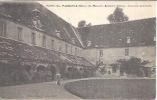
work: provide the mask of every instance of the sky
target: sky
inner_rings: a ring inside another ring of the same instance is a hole
[[[40,5],[41,4],[54,13],[71,24],[76,27],[77,26],[79,21],[81,20],[85,20],[88,23],[92,23],[92,25],[107,24],[109,24],[109,22],[107,19],[108,15],[110,15],[114,11],[117,6],[123,9],[123,11],[129,18],[129,20],[136,20],[141,19],[154,17],[156,16],[155,12],[156,8],[155,1],[39,1]]]

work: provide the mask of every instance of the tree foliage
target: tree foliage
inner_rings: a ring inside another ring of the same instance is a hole
[[[92,23],[89,23],[85,26],[89,27],[92,26]]]
[[[110,23],[114,23],[128,21],[129,20],[128,16],[124,14],[123,9],[118,7],[114,10],[114,12],[108,16],[108,19]]]
[[[81,27],[85,27],[86,25],[86,21],[85,20],[81,20],[78,24],[79,29]]]
[[[78,28],[84,27],[88,27],[92,26],[92,23],[91,23],[86,24],[88,23],[84,20],[80,20],[82,21],[78,22]]]
[[[149,62],[150,61],[142,60],[139,58],[133,57],[127,60],[125,59],[120,59],[116,61],[120,64],[120,69],[121,71],[127,73],[125,74],[130,74],[140,76],[144,76],[141,74],[145,74],[143,73],[144,69],[143,71],[144,67],[144,65],[148,64]]]

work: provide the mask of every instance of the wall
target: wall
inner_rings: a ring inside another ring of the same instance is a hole
[[[18,32],[17,28],[19,27],[22,28],[22,38],[21,42],[22,42],[32,45],[32,35],[31,37],[32,32],[35,33],[36,37],[36,46],[44,47],[42,45],[43,39],[43,35],[45,35],[46,39],[46,46],[45,48],[54,50],[62,52],[62,53],[66,53],[65,51],[66,51],[65,48],[66,50],[65,44],[69,45],[68,46],[68,50],[67,50],[68,52],[67,53],[72,55],[82,56],[81,55],[82,48],[78,47],[66,42],[51,36],[47,35],[44,33],[31,29],[21,24],[16,23],[9,20],[3,19],[1,18],[0,20],[5,20],[7,24],[6,25],[6,37],[14,40],[18,40],[18,36],[17,32]],[[52,46],[52,40],[54,40],[54,45],[52,49]],[[62,48],[59,50],[60,46]],[[77,50],[75,49],[76,47],[77,49]]]
[[[150,68],[151,66],[155,66],[155,46],[146,46],[142,47],[130,47],[129,50],[129,57],[131,57],[132,56],[140,58],[145,60],[149,60],[151,62],[150,66],[151,64]],[[100,58],[105,64],[110,64],[116,62],[116,60],[120,59],[129,58],[126,56],[125,55],[125,48],[105,48],[107,49],[102,49],[103,51],[103,57]],[[87,49],[81,54],[83,54],[85,58],[92,62],[94,64],[95,64],[97,63],[95,62],[99,60],[99,50],[101,49]]]

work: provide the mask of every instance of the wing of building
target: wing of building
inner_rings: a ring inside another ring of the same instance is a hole
[[[13,21],[17,22],[33,29],[44,32],[44,33],[58,38],[57,34],[56,36],[56,31],[59,31],[60,33],[60,39],[61,39],[67,42],[72,43],[73,43],[72,40],[73,38],[75,41],[75,45],[80,46],[81,46],[80,42],[79,41],[74,33],[74,30],[71,28],[75,28],[72,26],[67,22],[62,19],[58,16],[41,5],[37,3],[32,3],[32,2],[30,3],[5,3],[1,4],[1,14],[2,14],[9,18]],[[38,15],[41,25],[41,27],[35,27],[33,22],[34,18],[32,17],[37,17],[34,15],[35,11],[38,12],[39,10],[40,15]]]
[[[144,66],[148,68],[149,69],[155,69],[156,65],[156,55],[156,50],[155,46],[156,42],[156,18],[154,17],[152,18],[143,19],[131,21],[118,23],[113,24],[95,25],[94,26],[78,28],[78,31],[85,46],[84,52],[83,53],[84,57],[90,61],[94,64],[98,63],[99,64],[101,63],[106,65],[109,69],[110,72],[114,72],[112,66],[109,66],[115,64],[120,59],[128,59],[132,57],[140,58],[141,60],[145,60],[151,62],[148,64]]]
[[[88,27],[78,28],[78,31],[85,46],[86,46],[85,49],[84,55],[88,52],[94,55],[94,57],[86,57],[90,59],[90,61],[96,62],[102,53],[104,54],[104,62],[106,59],[106,64],[109,60],[110,58],[111,62],[116,58],[118,59],[119,58],[127,56],[128,54],[126,54],[127,48],[130,48],[130,52],[130,56],[140,56],[140,59],[143,55],[144,59],[149,59],[151,56],[151,61],[155,62],[155,53],[156,33],[156,18],[154,17],[155,18],[150,18],[138,20],[131,21],[119,23],[112,24],[96,25]]]
[[[81,56],[81,53],[83,49],[83,44],[77,31],[73,26],[52,12],[47,9],[43,6],[39,4],[34,2],[28,3],[19,2],[15,3],[4,2],[0,4],[0,63],[2,67],[6,65],[5,69],[10,67],[8,66],[15,66],[13,67],[21,66],[30,66],[39,71],[36,72],[40,72],[42,66],[48,69],[49,69],[49,66],[54,78],[54,73],[61,73],[63,77],[67,75],[69,67],[75,70],[77,69],[81,71],[82,69],[86,70],[90,70],[94,68],[94,65],[91,63],[85,58]],[[81,77],[83,76],[77,75],[72,75],[71,76],[77,77]],[[8,73],[9,70],[1,73],[5,73],[1,76],[4,76],[4,74]],[[11,77],[11,73],[6,76]],[[51,70],[53,66],[54,68],[55,69]],[[77,74],[75,71],[73,74]],[[14,69],[18,69],[20,68],[16,68]],[[17,73],[15,72],[13,71],[13,73]]]

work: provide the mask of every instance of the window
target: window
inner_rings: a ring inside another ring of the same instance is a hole
[[[129,48],[125,48],[125,56],[129,56]]]
[[[67,70],[68,71],[72,71],[74,69],[72,67],[68,67]]]
[[[62,49],[62,45],[60,40],[58,43],[58,51],[60,51],[61,53]]]
[[[22,39],[22,30],[24,30],[20,27],[17,27],[17,31],[18,39],[20,42]]]
[[[54,40],[51,40],[51,49],[54,49]]]
[[[127,36],[127,44],[130,44],[131,42],[131,37],[129,36]]]
[[[117,67],[119,66],[115,65],[113,66],[112,67],[112,73],[116,73],[117,71]]]
[[[81,49],[77,48],[77,53],[80,54],[80,50]]]
[[[6,34],[6,24],[5,23],[0,21],[0,36],[4,36],[5,38]]]
[[[32,40],[31,41],[34,46],[36,43],[36,36],[34,35],[36,35],[33,31],[31,35]]]
[[[92,44],[92,42],[91,41],[87,41],[87,45],[89,48]]]
[[[73,49],[71,44],[71,54],[73,54]]]
[[[103,50],[100,50],[99,53],[100,57],[103,57]]]
[[[75,46],[75,55],[77,55],[77,48]]]
[[[61,34],[59,30],[56,30],[55,32],[57,37],[60,38],[61,38]]]
[[[62,45],[60,43],[59,50],[60,51],[62,51]]]
[[[47,36],[43,35],[43,39],[42,44],[43,47],[46,47],[46,37]]]
[[[75,44],[75,38],[72,38],[72,43]]]
[[[3,23],[0,22],[0,36],[3,36]]]
[[[65,44],[65,53],[68,53],[68,44]]]

